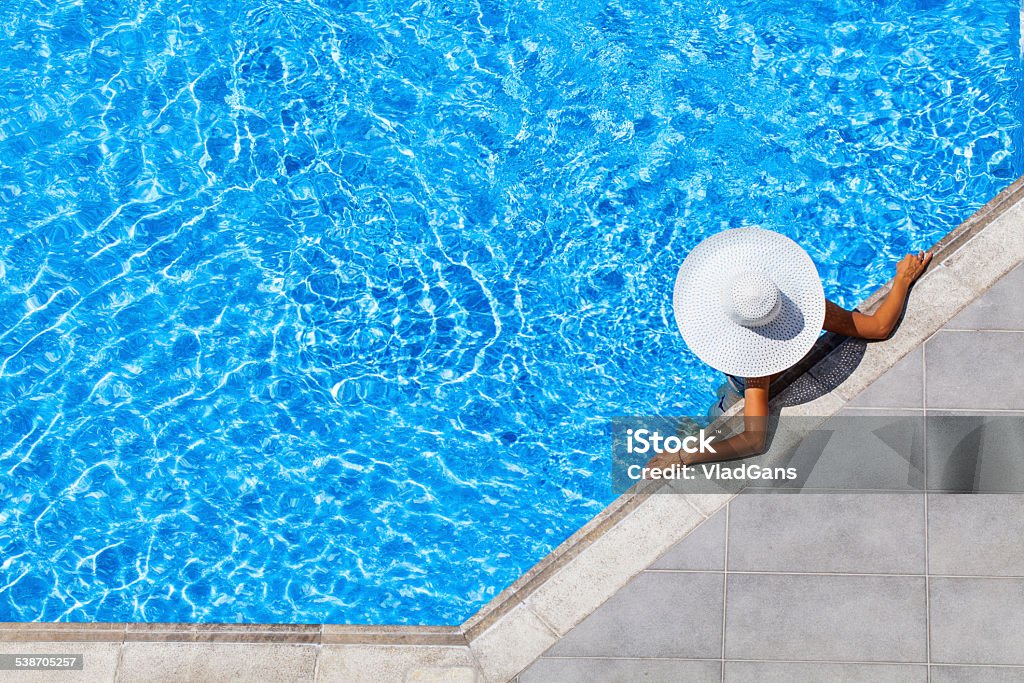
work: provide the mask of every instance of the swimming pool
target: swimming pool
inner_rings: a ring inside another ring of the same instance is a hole
[[[17,0],[3,6],[0,127],[0,620],[297,622],[452,624],[467,617],[612,500],[607,432],[614,414],[702,414],[721,379],[688,354],[671,317],[671,282],[686,251],[707,235],[730,226],[759,225],[786,233],[808,248],[833,299],[851,306],[884,281],[903,252],[928,247],[1023,172],[1018,5],[1001,0],[782,3],[520,2],[198,2],[176,14],[158,3],[61,3],[56,9]]]

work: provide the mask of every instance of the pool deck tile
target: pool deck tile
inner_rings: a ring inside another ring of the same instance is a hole
[[[921,662],[926,660],[926,583],[924,577],[808,574],[748,574],[730,573],[728,578],[725,658],[731,659],[856,661],[863,662]]]
[[[1024,683],[1024,667],[1015,667],[932,665],[930,669],[930,683]]]
[[[316,683],[379,683],[383,682],[420,683],[478,683],[481,679],[475,660],[468,647],[381,645],[323,645],[317,664]]]
[[[1024,410],[1024,385],[1014,373],[1006,372],[1006,359],[1017,359],[1024,348],[1024,331],[965,330],[961,331],[949,331],[943,330],[933,336],[925,345],[927,381],[926,395],[927,407],[935,409],[999,410]]]
[[[720,572],[645,572],[633,578],[630,582],[559,641],[547,654],[551,656],[634,658],[675,658],[708,659],[719,657],[721,651],[724,574]]]
[[[947,329],[985,330],[992,329],[1024,329],[1024,268],[1017,266],[986,292],[984,296],[975,300],[956,316],[946,325]]]
[[[931,656],[933,662],[963,664],[988,664],[1024,665],[1024,578],[987,578],[933,577],[930,583]]]
[[[557,634],[535,614],[523,605],[519,605],[500,618],[486,630],[474,638],[471,642],[470,647],[482,671],[485,680],[489,683],[502,683],[511,679],[558,640]]]
[[[519,683],[546,683],[582,681],[589,683],[620,683],[638,681],[646,683],[721,683],[721,661],[646,659],[578,658],[546,658],[519,677]]]
[[[957,273],[963,283],[978,295],[986,292],[999,279],[1024,259],[1024,204],[1018,203],[1008,209],[994,220],[982,231],[970,241],[970,248],[957,250],[944,263],[945,267]]]
[[[912,409],[923,409],[924,401],[923,378],[924,367],[922,346],[912,351],[865,390],[850,401],[845,407],[905,408]]]
[[[929,565],[931,572],[937,575],[974,576],[1009,576],[1024,577],[1024,504],[1024,495],[1008,494],[1000,495],[930,494],[928,500],[928,525]],[[971,530],[969,534],[964,534],[965,527]]]
[[[219,683],[233,681],[245,681],[252,683],[287,681],[314,681],[318,649],[316,645],[263,643],[203,643],[129,642],[122,645],[118,671],[118,681],[159,681],[163,683],[192,683],[199,681],[206,683]]]
[[[830,494],[778,495],[740,495],[729,505],[729,571],[786,572],[845,572],[891,574],[923,574],[925,570],[925,534],[924,497],[919,495],[836,493]]]
[[[1024,411],[994,411],[930,410],[926,413],[933,418],[928,427],[928,490],[952,493],[1024,493],[1024,459],[1020,458],[1021,444],[1024,440]]]
[[[673,495],[684,495],[688,503],[708,518],[720,511],[724,509],[728,502],[734,498],[738,491],[728,493],[709,493],[705,494],[695,493],[682,493]]]
[[[678,543],[672,547],[649,567],[652,569],[711,571],[724,571],[725,549],[726,515],[716,515],[701,524]]]
[[[908,664],[886,664],[844,663],[745,661],[730,661],[725,663],[724,683],[821,683],[825,680],[829,683],[926,683],[928,679],[928,667],[924,665]]]

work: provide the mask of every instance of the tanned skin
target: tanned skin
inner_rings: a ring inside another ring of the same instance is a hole
[[[910,287],[925,271],[932,259],[930,251],[907,255],[899,262],[891,290],[876,311],[870,315],[844,309],[831,301],[826,300],[823,329],[844,336],[868,340],[885,340],[892,334],[905,307]],[[766,448],[769,408],[769,385],[778,374],[766,377],[746,378],[746,388],[744,394],[744,432],[714,444],[716,453],[661,452],[647,464],[652,468],[664,468],[676,464],[691,465],[710,462],[734,460],[764,453]]]

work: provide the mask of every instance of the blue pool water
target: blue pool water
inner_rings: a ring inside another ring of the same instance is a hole
[[[0,14],[0,620],[459,623],[611,501],[609,419],[620,414],[703,414],[721,379],[689,354],[670,317],[671,281],[688,248],[728,226],[758,225],[784,232],[804,244],[818,265],[830,297],[851,306],[887,278],[903,252],[928,247],[1023,172],[1018,5],[1004,0],[673,2],[628,1],[278,2],[11,2]]]

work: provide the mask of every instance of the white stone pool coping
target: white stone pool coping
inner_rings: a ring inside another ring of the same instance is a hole
[[[723,506],[734,493],[651,495],[662,483],[648,482],[621,496],[459,627],[238,624],[140,624],[0,623],[0,653],[85,653],[86,670],[79,672],[26,673],[24,680],[98,681],[109,680],[302,680],[359,682],[505,682],[515,676],[641,571]],[[827,418],[838,410],[1024,259],[1024,181],[1021,177],[937,244],[932,266],[914,288],[903,322],[891,340],[868,345],[855,371],[833,389],[802,405],[788,405],[785,387],[773,402],[783,415]],[[807,359],[779,380],[783,387],[805,372],[826,374],[830,363],[829,354],[842,340],[825,334]],[[869,311],[878,305],[889,289],[886,284],[859,307]]]

